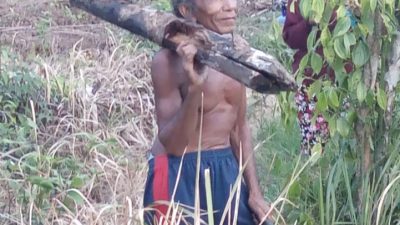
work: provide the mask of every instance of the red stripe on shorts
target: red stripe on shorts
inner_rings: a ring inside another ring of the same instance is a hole
[[[167,155],[161,155],[155,157],[154,170],[153,192],[153,196],[154,202],[161,201],[159,200],[165,201],[169,201],[169,192],[168,169],[168,159]],[[161,215],[165,216],[167,214],[168,206],[169,205],[163,204],[158,204],[156,203],[154,207],[156,209],[157,213],[157,217],[159,220]]]

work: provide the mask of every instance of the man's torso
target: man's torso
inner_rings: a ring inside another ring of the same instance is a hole
[[[202,86],[203,96],[203,109],[199,108],[198,110],[203,110],[203,116],[201,144],[200,148],[210,150],[230,146],[230,134],[237,121],[239,108],[242,100],[244,88],[240,83],[225,75],[217,71],[207,67],[204,72],[208,73],[208,78]],[[189,80],[182,67],[179,57],[174,52],[169,52],[168,54],[170,58],[169,60],[173,69],[170,79],[173,79],[179,87],[179,90],[183,103],[188,92]],[[200,133],[200,118],[199,118],[194,136],[189,138],[189,143],[187,147],[188,152],[197,150]],[[164,152],[160,143],[157,140],[152,150],[153,154],[157,155]],[[161,50],[165,52],[170,50]]]

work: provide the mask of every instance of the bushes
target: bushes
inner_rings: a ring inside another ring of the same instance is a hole
[[[15,55],[6,49],[2,49],[1,55],[0,100],[1,117],[0,126],[0,151],[2,160],[0,165],[1,177],[8,180],[4,191],[15,194],[14,198],[10,198],[7,207],[11,210],[14,204],[27,205],[32,202],[34,206],[42,210],[36,210],[29,219],[35,224],[42,223],[51,207],[52,198],[58,195],[62,195],[61,199],[71,206],[71,198],[79,203],[79,195],[65,195],[62,191],[72,188],[81,188],[87,179],[86,175],[80,173],[83,166],[73,158],[66,156],[60,157],[43,150],[43,143],[39,143],[38,134],[57,118],[53,105],[58,105],[60,97],[55,95],[51,87],[46,89],[46,81],[36,74]],[[33,208],[23,207],[21,213],[28,215]]]
[[[41,79],[26,68],[17,68],[15,65],[18,59],[12,55],[4,48],[1,53],[2,64],[1,65],[0,90],[0,133],[2,138],[0,141],[0,149],[4,150],[13,149],[17,147],[24,148],[31,148],[35,141],[34,138],[34,131],[37,127],[35,122],[36,118],[32,118],[35,107],[39,107],[45,111],[47,107],[44,99],[43,84]]]
[[[391,56],[392,51],[399,51],[395,43],[398,33],[398,21],[394,20],[395,6],[398,2],[377,1],[379,4],[372,6],[369,1],[363,1],[353,9],[361,14],[358,19],[358,25],[351,31],[349,26],[339,27],[332,34],[322,35],[324,40],[315,39],[312,35],[309,39],[310,48],[309,53],[310,57],[306,56],[301,65],[318,67],[313,59],[315,46],[323,43],[327,61],[337,73],[337,82],[316,82],[309,88],[309,92],[316,95],[320,100],[316,109],[328,119],[331,131],[331,141],[325,149],[324,155],[313,166],[309,166],[296,181],[283,181],[280,186],[290,185],[287,196],[296,206],[287,205],[283,207],[288,223],[313,224],[395,224],[399,223],[400,201],[397,193],[400,187],[399,153],[398,98],[399,89],[397,84],[391,89],[386,75],[391,65],[399,60]],[[316,16],[314,7],[319,7],[317,11],[327,13],[333,8],[339,8],[338,19],[347,23],[344,11],[344,2],[338,1],[303,0],[311,5],[302,9],[311,16]],[[293,95],[284,92],[279,98],[282,115],[281,126],[292,128],[295,116],[293,108]],[[343,62],[350,59],[356,63],[356,69],[350,74],[343,74]],[[287,152],[284,156],[277,154],[276,162],[289,159],[294,163],[298,156]],[[336,44],[354,35],[357,43],[343,46]],[[327,32],[327,21],[322,20],[311,34],[315,34],[319,29]],[[345,113],[339,104],[346,97],[350,103],[350,107]],[[278,177],[286,175],[286,168],[279,174],[273,174]],[[289,134],[287,141],[294,139]],[[278,148],[272,151],[279,152],[283,150]],[[318,145],[314,151],[319,152]],[[391,104],[391,95],[394,100]],[[302,79],[301,74],[297,78]],[[280,41],[277,39],[269,41]]]

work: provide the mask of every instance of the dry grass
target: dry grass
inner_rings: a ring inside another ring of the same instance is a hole
[[[110,217],[110,215],[128,215],[123,211],[127,209],[133,210],[140,208],[146,169],[145,153],[149,149],[154,131],[153,103],[147,64],[149,57],[145,53],[137,54],[129,54],[126,46],[118,44],[113,50],[113,54],[79,50],[74,50],[71,54],[70,64],[56,58],[41,59],[35,69],[51,81],[58,79],[61,73],[66,75],[66,85],[71,85],[69,90],[64,94],[68,97],[63,104],[58,105],[59,114],[52,125],[41,128],[38,132],[39,145],[36,149],[44,154],[59,156],[70,156],[80,162],[84,163],[83,171],[96,170],[96,176],[91,178],[82,190],[82,194],[87,200],[85,204],[79,207],[76,213],[65,213],[62,218],[64,222],[75,220],[79,221],[83,224],[95,224],[95,220],[101,221],[106,224],[120,224],[121,219],[127,222],[126,218]],[[9,198],[1,202],[7,202],[7,212],[22,224],[28,221],[27,215],[18,215],[24,205],[18,205],[13,198],[12,194],[8,193]],[[49,219],[58,214],[55,209],[63,205],[55,196],[51,201],[54,211],[50,210]],[[90,54],[98,54],[97,60],[88,58]],[[3,188],[0,196],[7,195],[8,188]],[[1,180],[2,185],[7,186],[6,180]],[[22,179],[21,183],[26,183],[26,179]],[[130,207],[121,207],[129,203]],[[66,193],[59,193],[61,197]],[[137,213],[130,212],[131,216]],[[21,169],[20,173],[25,174]]]
[[[151,83],[148,66],[153,52],[142,47],[149,44],[120,32],[114,32],[114,28],[84,14],[70,11],[65,1],[7,1],[0,4],[0,23],[2,50],[7,49],[18,56],[18,60],[46,80],[48,103],[52,103],[57,115],[51,123],[37,129],[37,145],[34,152],[28,154],[38,154],[57,157],[67,156],[82,164],[81,174],[89,175],[83,187],[78,190],[68,190],[59,188],[53,193],[45,210],[39,207],[33,196],[25,203],[19,202],[18,195],[10,185],[10,177],[0,177],[0,224],[38,224],[37,217],[49,224],[138,224],[147,167],[146,152],[150,148],[155,131],[154,108]],[[24,158],[12,157],[13,149],[5,151],[0,151],[1,167],[8,161],[22,166],[13,173],[21,176],[14,181],[32,193],[39,193],[36,186],[31,184],[23,166],[26,162]],[[74,192],[83,198],[82,204],[76,204],[75,208],[67,207],[64,200],[67,193]],[[52,101],[50,90],[63,97],[61,101]],[[51,172],[45,173],[44,168],[42,177],[51,177]]]

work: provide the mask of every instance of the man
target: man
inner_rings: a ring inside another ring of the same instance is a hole
[[[241,188],[237,224],[254,224],[253,213],[259,221],[269,212],[269,206],[265,201],[257,180],[255,164],[252,149],[251,135],[246,117],[246,88],[238,82],[206,66],[200,65],[193,59],[198,49],[191,42],[187,41],[179,45],[176,52],[164,49],[157,53],[152,63],[152,79],[154,87],[157,121],[159,130],[158,139],[151,150],[154,158],[149,161],[149,171],[144,198],[144,206],[155,208],[156,213],[146,215],[146,219],[151,225],[155,219],[166,215],[168,206],[157,204],[161,199],[170,202],[176,185],[176,190],[173,201],[182,205],[194,207],[195,202],[195,191],[196,163],[200,131],[202,128],[201,139],[200,191],[200,209],[206,210],[204,175],[204,169],[210,168],[211,173],[211,184],[215,224],[219,224],[232,187],[238,175],[238,162],[241,153],[243,163],[248,161],[244,171],[245,184]],[[177,16],[199,23],[208,29],[221,34],[229,34],[233,32],[235,25],[237,6],[236,0],[172,0],[174,11]],[[232,215],[227,215],[224,224],[232,224]],[[177,181],[181,160],[182,164],[179,180]],[[232,214],[235,209],[231,206]],[[203,120],[200,125],[201,115]]]

